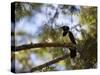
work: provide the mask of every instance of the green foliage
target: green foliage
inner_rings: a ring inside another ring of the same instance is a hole
[[[97,22],[97,8],[95,7],[81,7],[80,20],[82,24],[94,25],[95,24],[96,26]]]

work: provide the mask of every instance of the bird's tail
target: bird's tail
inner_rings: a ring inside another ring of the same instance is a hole
[[[71,58],[70,61],[72,66],[75,66],[76,64],[76,58]]]

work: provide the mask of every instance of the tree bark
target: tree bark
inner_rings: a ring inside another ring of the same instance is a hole
[[[24,50],[28,50],[32,48],[37,48],[50,47],[66,47],[71,48],[76,46],[72,44],[62,43],[38,43],[36,44],[30,44],[14,47],[16,46],[11,46],[11,48],[12,52]]]

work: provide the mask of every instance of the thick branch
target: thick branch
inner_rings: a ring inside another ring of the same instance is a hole
[[[76,46],[72,44],[60,43],[39,43],[35,44],[31,44],[19,46],[15,47],[16,46],[11,46],[11,50],[13,51],[17,51],[26,50],[33,48],[37,48],[50,47],[67,47],[69,48],[72,47]]]
[[[66,54],[62,56],[60,56],[50,61],[38,66],[34,67],[29,71],[27,72],[33,72],[37,70],[39,70],[43,68],[51,65],[65,59],[70,56],[68,55],[70,54]],[[23,73],[23,72],[22,71],[22,73]],[[24,71],[24,73],[25,73],[25,72]]]

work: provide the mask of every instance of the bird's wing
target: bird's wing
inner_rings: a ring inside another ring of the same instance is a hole
[[[76,44],[76,42],[73,34],[70,30],[69,32],[69,37],[72,43],[75,44]]]

